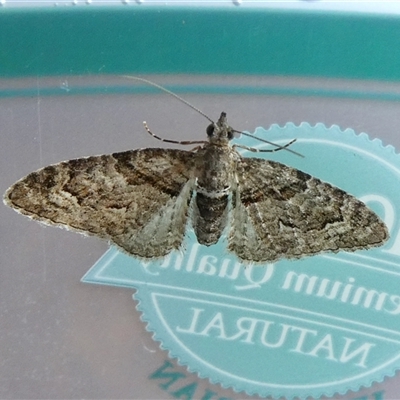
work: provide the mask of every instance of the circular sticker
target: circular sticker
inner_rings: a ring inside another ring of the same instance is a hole
[[[321,124],[314,126],[304,123],[299,126],[290,123],[282,127],[274,124],[268,131],[258,127],[254,135],[282,145],[297,139],[290,147],[305,158],[284,151],[269,153],[251,153],[245,150],[241,151],[243,157],[265,157],[297,169],[331,184],[360,199],[384,221],[390,233],[390,238],[383,246],[354,252],[326,253],[294,260],[281,260],[275,263],[246,265],[226,250],[226,239],[210,247],[199,245],[193,232],[189,230],[183,251],[172,253],[164,259],[147,262],[129,256],[112,247],[81,280],[86,282],[135,288],[138,307],[147,326],[161,346],[182,364],[213,382],[253,395],[293,398],[329,396],[366,386],[392,375],[400,368],[400,245],[398,192],[400,185],[400,158],[390,146],[384,148],[379,140],[371,141],[366,134],[356,135],[350,128],[342,132],[336,125],[328,128]],[[260,147],[260,143],[246,137],[236,142],[246,146]]]

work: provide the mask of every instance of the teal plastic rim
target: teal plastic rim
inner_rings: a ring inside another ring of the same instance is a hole
[[[227,9],[147,7],[143,5],[129,8],[76,8],[0,9],[0,76],[9,77],[96,74],[122,74],[126,73],[145,74],[231,74],[327,77],[358,79],[400,80],[400,47],[397,42],[400,35],[400,17],[336,13],[281,11],[237,8]]]

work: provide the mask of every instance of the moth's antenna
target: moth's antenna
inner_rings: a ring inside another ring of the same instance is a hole
[[[129,79],[137,80],[143,82],[159,89],[174,97],[178,100],[185,104],[203,116],[207,119],[212,123],[214,123],[214,121],[199,109],[178,95],[162,86],[155,83],[149,80],[142,78],[134,76],[123,75],[122,77]]]
[[[288,151],[294,154],[303,158],[305,157],[301,154],[293,150],[283,146],[277,144],[273,142],[269,141],[265,139],[260,138],[254,135],[241,131],[237,131],[235,130],[236,133],[239,133],[249,137],[253,138],[257,140],[268,144],[276,147],[280,149],[283,149]]]

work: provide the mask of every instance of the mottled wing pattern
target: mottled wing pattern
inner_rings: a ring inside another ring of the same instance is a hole
[[[161,257],[180,247],[185,233],[188,210],[195,181],[193,177],[194,153],[180,150],[166,149],[143,149],[67,161],[47,167],[32,173],[12,186],[5,195],[5,202],[20,212],[44,223],[65,227],[110,240],[127,252],[142,257]]]
[[[233,200],[233,218],[229,240],[229,250],[235,253],[241,260],[260,262],[260,261],[273,262],[281,258],[297,258],[326,251],[336,252],[340,250],[352,251],[381,245],[389,236],[385,225],[376,214],[367,208],[365,204],[343,191],[331,185],[300,171],[276,162],[253,158],[243,158],[239,164],[237,172],[238,188]]]

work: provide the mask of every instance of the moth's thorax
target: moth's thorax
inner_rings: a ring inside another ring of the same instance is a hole
[[[210,196],[218,196],[218,193],[224,194],[231,184],[237,161],[240,157],[236,151],[228,144],[222,146],[210,143],[198,152],[197,165],[197,184],[198,190],[202,191],[205,194],[210,193]]]
[[[214,136],[207,138],[209,139],[209,143],[218,146],[227,146],[229,145],[230,137],[227,136],[227,133],[225,133],[221,132],[221,136]]]

